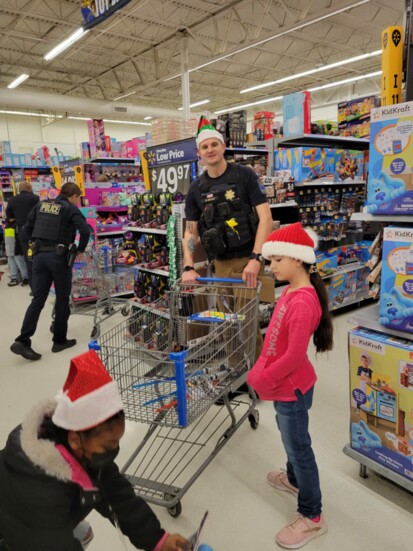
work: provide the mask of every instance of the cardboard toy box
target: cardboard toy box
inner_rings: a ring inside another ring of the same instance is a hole
[[[335,153],[333,149],[321,148],[300,148],[282,149],[275,150],[275,170],[291,170],[292,176],[296,182],[314,181],[321,178],[325,180],[333,181],[335,169]]]
[[[296,136],[302,134],[307,134],[311,132],[311,93],[307,91],[302,92],[297,92],[284,96],[282,101],[283,117],[283,133],[284,137]]]
[[[356,150],[340,149],[335,149],[335,180],[342,182],[364,182],[364,153]]]
[[[255,135],[257,140],[265,140],[269,139],[273,137],[273,121],[275,116],[273,112],[260,111],[260,112],[254,113],[254,120],[253,125]]]
[[[364,328],[357,328],[349,332],[350,400],[350,439],[352,448],[383,466],[413,481],[413,341],[396,338]]]
[[[402,215],[413,214],[413,141],[411,137],[413,130],[413,101],[390,106],[373,109],[371,115],[371,129],[369,171],[366,211],[375,214],[398,214]]]
[[[247,121],[247,113],[244,109],[240,111],[229,113],[228,122],[228,147],[243,147],[246,141]]]
[[[380,324],[393,329],[413,333],[413,229],[408,228],[386,227],[383,233],[383,245],[382,268],[379,319]]]

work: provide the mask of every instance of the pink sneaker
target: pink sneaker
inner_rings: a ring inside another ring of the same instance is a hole
[[[278,490],[285,491],[289,492],[295,496],[298,496],[299,490],[291,484],[288,480],[287,473],[283,471],[272,471],[267,474],[267,482],[273,487]]]
[[[319,523],[317,523],[308,518],[298,514],[294,520],[288,525],[281,529],[276,535],[276,543],[282,547],[289,549],[299,549],[311,540],[324,534],[327,530],[327,526],[322,514]]]

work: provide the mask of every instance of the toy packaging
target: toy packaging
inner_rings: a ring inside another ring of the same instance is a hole
[[[367,202],[365,210],[373,214],[396,214],[404,215],[413,213],[413,143],[411,136],[413,129],[413,102],[408,102],[372,110],[369,168],[369,176],[367,190]]]
[[[363,152],[352,150],[341,150],[337,149],[335,152],[335,180],[345,182],[360,182],[364,181],[364,156]]]
[[[87,121],[89,137],[90,154],[92,158],[98,157],[107,157],[108,155],[106,147],[106,141],[105,134],[104,123],[102,119],[91,119]]]
[[[260,112],[254,113],[254,117],[253,126],[254,132],[256,139],[260,141],[269,139],[273,137],[273,121],[275,116],[273,112],[264,112]]]
[[[380,98],[375,96],[368,96],[347,101],[341,102],[338,105],[338,126],[340,135],[359,138],[369,138],[371,125],[370,122],[371,110],[380,106]]]
[[[407,228],[388,227],[384,229],[383,240],[382,274],[379,319],[380,324],[393,329],[413,333],[413,229]]]
[[[243,147],[246,141],[247,119],[247,113],[244,109],[240,111],[229,113],[228,124],[228,136],[229,140],[228,145],[230,147]]]
[[[285,138],[302,134],[307,134],[311,132],[311,93],[307,91],[290,94],[285,96],[284,96],[282,101],[283,113],[283,132]]]
[[[349,332],[350,394],[351,417],[350,422],[350,435],[352,448],[383,466],[413,481],[413,342],[393,337],[364,328],[357,328]]]
[[[275,150],[275,170],[290,170],[293,179],[297,182],[313,181],[321,178],[324,180],[333,181],[335,169],[335,154],[333,149],[321,148],[300,148],[282,149]]]

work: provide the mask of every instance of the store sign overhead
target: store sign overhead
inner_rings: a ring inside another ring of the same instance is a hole
[[[85,30],[93,27],[101,23],[107,19],[120,9],[127,5],[132,0],[82,0],[81,5],[81,11],[84,22],[83,27]]]

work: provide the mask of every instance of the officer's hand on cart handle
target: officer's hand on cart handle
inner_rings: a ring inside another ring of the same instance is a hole
[[[255,259],[251,259],[246,266],[243,272],[242,278],[246,284],[248,288],[253,288],[257,286],[257,277],[259,273],[261,267],[261,263]]]
[[[188,540],[179,534],[169,534],[164,543],[162,547],[161,551],[180,551],[190,544],[189,543]]]
[[[193,269],[194,270],[187,271],[183,271],[182,273],[182,277],[181,279],[182,283],[188,283],[195,284],[198,277],[199,279],[200,275]]]

